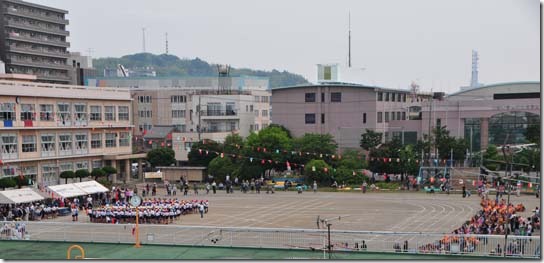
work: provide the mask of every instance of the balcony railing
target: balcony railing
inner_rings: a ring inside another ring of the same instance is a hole
[[[16,15],[33,19],[45,21],[55,23],[65,24],[66,26],[70,22],[66,19],[54,16],[48,16],[42,13],[38,12],[39,13],[33,12],[29,12],[22,9],[11,8],[7,8],[5,9],[4,9],[6,14]]]
[[[12,27],[33,31],[44,32],[52,34],[67,36],[69,36],[69,32],[65,30],[60,29],[56,29],[38,26],[23,22],[17,22],[13,20],[8,20],[6,24],[8,27]]]
[[[70,43],[68,42],[61,41],[52,39],[46,39],[37,37],[33,37],[19,34],[15,33],[10,33],[5,36],[9,39],[21,41],[30,42],[40,44],[56,46],[65,47],[70,47]]]
[[[234,110],[208,110],[202,112],[202,116],[237,116],[237,112]]]
[[[69,65],[65,64],[59,64],[43,61],[34,61],[26,59],[22,59],[14,58],[13,57],[9,59],[8,60],[10,64],[25,66],[33,67],[50,68],[56,69],[67,70],[71,68]]]
[[[51,56],[63,58],[67,58],[71,55],[70,54],[69,52],[62,52],[50,51],[46,49],[34,49],[25,47],[9,46],[7,48],[9,51],[25,53],[25,54],[29,54],[43,56]]]

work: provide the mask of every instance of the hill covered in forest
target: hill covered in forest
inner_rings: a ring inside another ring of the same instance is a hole
[[[112,57],[93,59],[93,65],[100,73],[106,68],[115,68],[119,63],[127,68],[134,68],[153,67],[159,77],[178,76],[217,76],[217,65],[209,63],[198,58],[190,59],[181,59],[174,55],[164,54],[156,55],[149,53],[136,53],[138,54],[126,55],[119,58]],[[308,82],[303,76],[285,71],[279,71],[275,69],[271,71],[256,70],[245,68],[231,68],[230,76],[236,76],[243,75],[265,77],[269,78],[271,88],[277,87],[294,85],[308,83]]]

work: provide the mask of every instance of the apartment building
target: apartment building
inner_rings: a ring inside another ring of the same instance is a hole
[[[12,81],[0,81],[0,159],[2,164],[0,176],[27,176],[39,187],[58,184],[65,181],[58,178],[62,171],[97,168],[109,165],[118,169],[118,174],[111,179],[115,182],[117,178],[127,181],[131,180],[129,159],[145,158],[145,154],[132,155],[132,132],[131,99],[129,90],[116,88],[101,88]]]
[[[227,94],[205,89],[193,90],[174,88],[158,88],[154,89],[132,89],[135,131],[136,137],[155,132],[154,126],[161,127],[168,125],[175,127],[178,132],[172,134],[172,146],[176,153],[177,160],[187,161],[187,153],[193,143],[200,139],[211,139],[222,142],[229,134],[236,133],[243,137],[248,136],[251,132],[266,128],[270,123],[270,92],[266,90],[231,91]],[[154,145],[141,141],[142,146]]]
[[[0,24],[0,60],[5,61],[6,73],[11,73],[36,75],[39,82],[68,84],[71,79],[67,71],[71,68],[67,64],[67,60],[70,55],[67,49],[70,45],[66,40],[70,33],[65,29],[69,22],[65,17],[68,11],[18,0],[0,0],[0,11],[1,15]]]

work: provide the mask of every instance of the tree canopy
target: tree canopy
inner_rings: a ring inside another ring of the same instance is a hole
[[[162,147],[154,149],[147,153],[147,158],[148,162],[153,166],[151,167],[164,166],[169,166],[174,163],[175,163],[175,153],[173,149],[171,148],[165,147]]]
[[[379,145],[382,141],[382,133],[380,133],[367,129],[366,128],[366,132],[361,135],[361,137],[360,146],[367,151],[369,151]]]

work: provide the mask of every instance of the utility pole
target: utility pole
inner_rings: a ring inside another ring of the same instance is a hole
[[[201,94],[199,94],[197,109],[198,113],[198,128],[197,126],[198,137],[199,143],[201,140],[201,112],[202,114],[201,107]]]
[[[432,115],[431,117],[432,105],[432,96],[431,99],[429,102],[429,112],[428,131],[429,147],[428,151],[429,163],[429,167],[431,164],[431,148],[430,146],[432,145],[431,138],[431,121]],[[432,94],[432,89],[431,92]]]
[[[328,258],[331,259],[332,250],[331,241],[330,232],[330,228],[332,224],[331,223],[327,223],[328,237]]]
[[[146,52],[145,41],[146,43],[145,38],[145,28],[142,28],[142,44],[143,52],[144,54]]]

